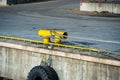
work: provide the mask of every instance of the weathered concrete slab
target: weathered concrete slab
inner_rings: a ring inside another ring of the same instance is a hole
[[[5,77],[0,77],[0,80],[11,80],[13,79],[3,78]]]
[[[100,3],[87,3],[83,2],[81,6],[80,4],[80,10],[87,11],[99,11],[97,12],[107,11],[113,13],[120,14],[120,10],[119,7],[120,9],[120,4],[112,3],[101,3],[101,7],[99,4]]]
[[[25,50],[33,52],[43,53],[48,55],[52,55],[64,57],[76,59],[79,59],[87,61],[96,62],[104,64],[115,65],[116,66],[120,66],[120,62],[115,60],[106,59],[93,57],[89,56],[85,56],[83,55],[70,53],[58,51],[45,49],[41,48],[32,47],[28,46],[19,45],[10,43],[0,42],[0,46],[7,47],[15,49]]]
[[[7,5],[7,0],[0,0],[0,6],[4,6]]]
[[[59,52],[57,51],[44,49],[32,47],[19,45],[15,44],[5,43],[1,43],[0,41],[0,76],[6,77],[9,78],[16,80],[26,80],[28,72],[29,72],[31,68],[35,66],[40,65],[42,60],[44,60],[44,61],[48,59],[49,55],[51,55],[52,63],[52,65],[51,65],[56,71],[60,79],[61,80],[120,80],[120,61],[115,61],[104,59],[91,57],[79,55],[77,54],[78,55],[71,53]],[[110,62],[112,61],[113,63]]]

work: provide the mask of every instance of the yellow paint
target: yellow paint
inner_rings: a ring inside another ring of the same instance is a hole
[[[38,29],[38,34],[39,36],[44,37],[44,43],[50,43],[51,41],[50,42],[50,37],[53,36],[54,38],[54,43],[59,43],[60,44],[61,43],[61,39],[66,39],[68,35],[67,32],[58,31],[54,30],[48,30],[40,29],[39,31]]]
[[[44,45],[45,44],[52,42],[50,41],[50,37],[45,37],[43,43],[44,41]]]
[[[19,41],[31,42],[32,43],[33,42],[39,44],[44,44],[56,46],[61,47],[71,48],[76,49],[80,49],[82,51],[95,51],[99,53],[104,52],[110,53],[111,52],[101,50],[96,48],[91,47],[87,47],[86,49],[86,47],[78,46],[67,45],[63,44],[58,44],[62,41],[59,41],[60,39],[59,40],[60,36],[54,36],[57,38],[55,40],[57,41],[54,43],[51,42],[49,37],[45,37],[44,39],[44,43],[43,41],[36,40],[32,40],[23,38],[19,38],[8,36],[0,36],[1,39],[10,39],[18,41],[21,40]],[[58,41],[57,39],[58,37]]]
[[[52,34],[50,30],[39,30],[38,33],[39,36],[44,37],[49,37],[53,35],[53,32]]]

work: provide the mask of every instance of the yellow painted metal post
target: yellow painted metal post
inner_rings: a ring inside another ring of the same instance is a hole
[[[54,39],[54,43],[62,44],[61,43],[61,41],[60,36],[55,36]]]
[[[39,36],[44,37],[44,38],[43,42],[46,43],[50,43],[51,42],[50,39],[51,36],[54,36],[54,43],[61,44],[62,40],[61,42],[61,39],[66,39],[68,35],[67,32],[58,31],[54,30],[56,31],[48,30],[40,29],[39,31],[38,29],[38,34]]]
[[[51,41],[50,42],[50,37],[44,37],[44,41],[43,41],[46,45],[46,43],[50,43]]]

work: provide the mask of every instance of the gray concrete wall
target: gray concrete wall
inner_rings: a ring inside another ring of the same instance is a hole
[[[101,3],[101,7],[99,4],[100,3],[88,3],[82,2],[84,3],[80,3],[83,5],[80,5],[80,10],[85,11],[98,11],[99,12],[104,11],[108,11],[108,12],[120,14],[120,4],[110,3]]]
[[[0,76],[5,77],[11,78],[15,80],[26,80],[28,72],[29,72],[31,68],[35,66],[40,65],[42,60],[47,60],[49,56],[50,55],[51,55],[52,61],[52,66],[56,71],[60,79],[61,80],[120,80],[120,61],[109,60],[105,59],[97,58],[86,56],[79,55],[72,53],[56,52],[58,51],[49,50],[38,48],[13,44],[5,43],[0,43]]]

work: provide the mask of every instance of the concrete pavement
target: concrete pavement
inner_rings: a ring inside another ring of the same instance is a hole
[[[120,31],[120,18],[112,17],[99,17],[95,16],[83,15],[73,13],[73,9],[78,8],[79,8],[79,0],[55,0],[57,1],[40,2],[36,3],[22,4],[11,6],[4,7],[0,7],[0,34],[3,35],[8,35],[18,37],[23,37],[31,39],[38,39],[42,40],[42,38],[38,37],[37,34],[37,30],[41,28],[61,28],[66,30],[69,34],[69,36],[73,36],[72,37],[67,40],[71,41],[76,42],[76,43],[87,44],[90,46],[97,47],[97,48],[106,49],[114,51],[120,51],[120,44],[106,43],[97,42],[93,41],[88,41],[90,40],[89,39],[102,40],[109,41],[120,42],[120,35],[119,37]],[[71,38],[73,37],[87,38],[88,40],[81,40],[78,38],[77,39]]]

